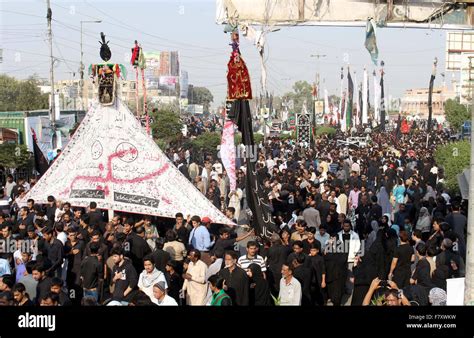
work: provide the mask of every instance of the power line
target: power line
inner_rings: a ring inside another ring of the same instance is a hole
[[[116,19],[105,12],[96,7],[88,2],[89,1],[84,0],[85,3],[91,7],[95,9],[107,17],[121,24],[118,26],[127,29],[133,29],[138,31],[145,35],[169,42],[179,46],[179,45],[188,46],[191,48],[203,49],[208,51],[209,50],[218,50],[218,49],[200,46],[182,42],[177,43],[173,40],[169,39],[142,31],[142,30],[127,24],[123,25],[121,21]],[[175,48],[177,47],[172,47]]]
[[[49,58],[50,56],[46,54],[44,54],[32,52],[22,50],[7,48],[3,48],[3,50],[5,50],[22,53],[39,56],[47,57]],[[62,61],[66,61],[79,64],[79,62],[77,61],[72,60],[63,58],[53,57],[56,59]]]
[[[30,66],[26,67],[22,67],[17,69],[12,70],[3,72],[5,74],[7,74],[20,71],[37,67],[46,63],[49,63],[49,61],[44,61],[37,64]]]
[[[42,19],[46,18],[43,16],[27,13],[15,11],[7,10],[0,9],[0,12],[4,12],[9,13],[21,15],[33,17],[44,18]]]

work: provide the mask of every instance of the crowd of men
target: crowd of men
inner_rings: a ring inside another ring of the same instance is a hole
[[[19,203],[29,188],[27,181],[8,178],[4,188],[5,204],[0,217],[2,252],[0,260],[0,305],[175,305],[250,306],[289,305],[316,306],[331,305],[446,305],[446,279],[465,276],[466,228],[465,202],[459,196],[450,196],[444,185],[444,174],[433,158],[433,149],[450,141],[447,135],[439,131],[429,133],[416,129],[395,139],[392,132],[372,132],[367,147],[341,147],[336,144],[346,136],[338,132],[334,137],[324,136],[308,147],[294,141],[271,138],[259,145],[257,152],[257,176],[270,202],[275,222],[280,230],[268,238],[261,238],[252,228],[248,218],[245,187],[245,167],[242,159],[237,161],[237,188],[231,192],[227,172],[217,157],[205,156],[198,158],[188,149],[171,151],[169,155],[181,172],[237,226],[231,227],[215,224],[209,218],[177,213],[174,221],[145,216],[118,214],[109,222],[93,201],[87,209],[74,207],[49,195],[47,205],[40,205],[29,199],[25,207]]]

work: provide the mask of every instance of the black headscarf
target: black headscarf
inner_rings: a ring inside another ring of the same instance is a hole
[[[249,266],[249,268],[252,273],[252,277],[250,279],[250,285],[255,284],[255,287],[251,291],[251,300],[250,304],[257,306],[268,306],[273,305],[270,294],[268,282],[264,278],[260,265],[254,263]]]

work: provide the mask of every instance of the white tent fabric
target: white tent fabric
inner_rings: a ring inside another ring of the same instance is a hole
[[[84,119],[63,151],[38,182],[25,196],[25,200],[31,198],[40,203],[46,203],[47,196],[51,195],[74,206],[87,207],[91,201],[95,201],[100,209],[105,209],[174,218],[177,211],[189,215],[207,216],[216,223],[233,225],[233,223],[227,218],[177,169],[146,132],[127,106],[117,99],[114,106],[102,106],[95,100]]]

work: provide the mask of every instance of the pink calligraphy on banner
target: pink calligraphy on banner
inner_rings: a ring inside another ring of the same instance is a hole
[[[231,191],[235,191],[236,187],[235,154],[234,133],[234,126],[233,121],[227,120],[224,125],[221,142],[220,153],[221,159],[230,181],[230,187]]]

